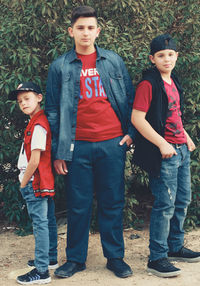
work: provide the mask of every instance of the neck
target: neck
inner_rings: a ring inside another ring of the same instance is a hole
[[[162,74],[161,72],[161,76],[164,81],[170,84],[171,84],[171,73],[167,74],[166,73]]]
[[[31,120],[37,113],[38,115],[38,112],[43,111],[40,106],[39,106],[35,112],[33,112],[35,113],[29,116]]]
[[[76,49],[75,49],[78,54],[84,55],[88,55],[93,53],[94,51],[95,53],[96,48],[95,50],[95,46],[90,46],[92,47],[76,47]]]

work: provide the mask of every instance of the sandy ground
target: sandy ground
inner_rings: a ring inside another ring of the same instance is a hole
[[[54,276],[53,270],[50,271],[52,279],[51,285],[64,286],[64,285],[73,286],[94,286],[98,285],[105,286],[135,286],[168,286],[200,286],[200,262],[196,263],[176,263],[176,266],[182,268],[182,273],[179,277],[173,278],[160,278],[150,275],[146,271],[146,267],[148,252],[148,229],[141,231],[130,230],[124,231],[126,251],[125,259],[130,265],[134,272],[134,276],[124,279],[118,278],[111,272],[105,268],[106,261],[103,256],[99,238],[99,234],[91,234],[90,237],[88,254],[87,267],[85,271],[77,273],[70,278],[60,279]],[[26,266],[27,260],[34,257],[34,242],[33,235],[22,237],[17,236],[13,230],[0,230],[0,237],[1,246],[0,251],[0,286],[6,286],[19,285],[15,280],[17,276],[25,273],[31,269]],[[200,250],[200,229],[197,229],[185,234],[185,245],[195,250]],[[59,234],[58,244],[59,260],[60,266],[65,260],[65,250],[66,234]],[[136,239],[131,239],[136,233],[140,237]],[[63,233],[66,229],[65,225],[59,232]]]

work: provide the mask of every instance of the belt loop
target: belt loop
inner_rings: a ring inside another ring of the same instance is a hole
[[[170,144],[175,147],[177,149],[181,148],[184,144],[172,143]]]

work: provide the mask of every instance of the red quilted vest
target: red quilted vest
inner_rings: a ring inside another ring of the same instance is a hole
[[[34,179],[32,183],[34,191],[36,197],[39,196],[54,196],[55,192],[54,191],[54,178],[52,170],[51,155],[51,133],[49,124],[45,114],[43,110],[41,110],[35,114],[31,119],[25,130],[24,144],[24,148],[27,156],[27,160],[29,161],[31,156],[31,141],[35,125],[39,124],[41,126],[46,129],[47,133],[47,135],[46,150],[41,152],[40,160],[39,165],[35,172],[34,173]]]

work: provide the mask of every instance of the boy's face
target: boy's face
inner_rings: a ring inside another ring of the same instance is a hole
[[[40,107],[40,103],[42,100],[42,94],[37,94],[31,91],[22,91],[24,92],[19,92],[17,96],[17,101],[22,112],[25,114],[29,115],[31,119],[41,108]]]
[[[77,53],[89,54],[93,52],[94,52],[94,43],[100,32],[100,28],[98,27],[97,26],[97,21],[95,17],[81,17],[77,19],[73,26],[68,28],[69,35],[73,38],[74,38]]]
[[[151,54],[149,57],[152,63],[156,65],[157,68],[161,73],[166,74],[171,74],[172,71],[175,66],[177,60],[178,54],[179,53],[173,50],[167,49],[166,50],[162,50],[155,53],[153,56]]]

